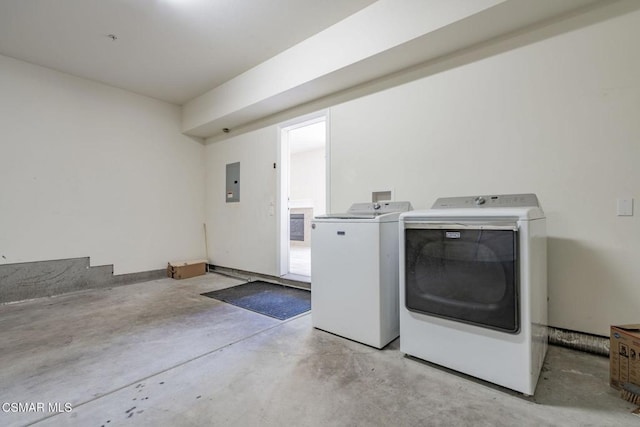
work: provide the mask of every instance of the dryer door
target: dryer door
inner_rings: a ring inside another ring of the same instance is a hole
[[[517,223],[441,223],[421,222],[405,224],[405,306],[412,311],[445,318],[511,333],[517,333],[520,327],[519,316],[517,245]]]

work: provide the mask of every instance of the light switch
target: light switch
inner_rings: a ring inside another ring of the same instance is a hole
[[[620,216],[632,216],[633,214],[633,198],[618,198],[617,201],[617,215]]]

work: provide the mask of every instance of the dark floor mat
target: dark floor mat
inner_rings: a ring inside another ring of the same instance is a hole
[[[243,308],[265,315],[279,319],[284,320],[310,310],[311,302],[311,295],[310,291],[259,281],[255,281],[228,288],[201,294],[201,295],[212,298]]]

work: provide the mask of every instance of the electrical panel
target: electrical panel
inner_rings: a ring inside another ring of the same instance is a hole
[[[240,201],[240,162],[228,164],[226,166],[226,195],[225,195],[227,203],[238,202]]]

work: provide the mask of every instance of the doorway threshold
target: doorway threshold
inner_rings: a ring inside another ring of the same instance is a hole
[[[219,273],[225,275],[247,281],[262,280],[302,289],[310,290],[311,286],[311,278],[305,275],[289,274],[282,276],[274,276],[226,267],[209,264],[209,272]]]
[[[280,276],[284,279],[300,282],[309,283],[310,285],[311,281],[311,277],[309,276],[290,273],[282,276]]]

